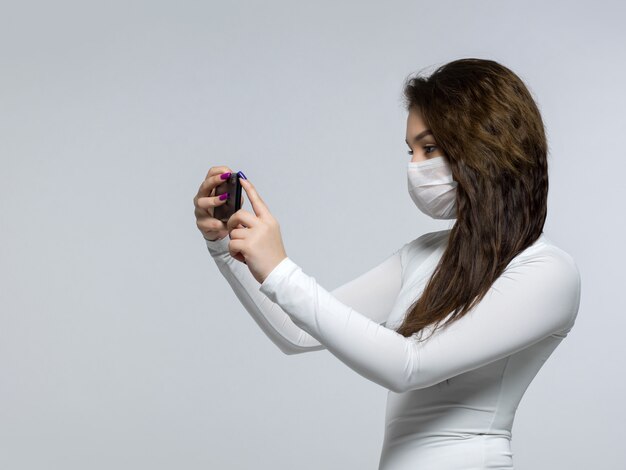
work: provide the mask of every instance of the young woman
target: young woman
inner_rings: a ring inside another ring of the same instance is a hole
[[[264,332],[287,355],[326,349],[360,375],[388,389],[386,428],[379,470],[427,469],[432,470],[512,469],[511,432],[516,409],[528,386],[546,360],[573,327],[580,303],[580,273],[573,259],[545,236],[543,229],[547,211],[548,179],[547,144],[540,112],[521,78],[495,61],[469,58],[444,64],[428,77],[407,78],[404,91],[408,113],[406,139],[412,156],[407,168],[408,192],[419,209],[432,218],[457,220],[451,229],[426,233],[408,242],[364,274],[328,293],[285,254],[279,225],[251,183],[242,176],[242,184],[255,213],[240,209],[225,224],[212,217],[213,208],[222,203],[213,193],[227,167],[212,167],[194,199],[197,225],[205,237],[208,250],[240,301]]]

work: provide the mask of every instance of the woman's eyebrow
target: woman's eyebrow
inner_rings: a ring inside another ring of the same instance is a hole
[[[427,129],[414,137],[413,142],[417,142],[422,139],[427,135],[432,135],[432,131],[429,129]],[[405,142],[408,144],[406,145],[410,145],[408,141],[405,138]]]

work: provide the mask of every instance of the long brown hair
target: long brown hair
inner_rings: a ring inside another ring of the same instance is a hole
[[[458,320],[483,298],[492,284],[516,255],[535,242],[542,233],[547,213],[548,179],[546,134],[539,110],[530,92],[520,78],[508,68],[494,61],[475,58],[463,58],[440,66],[429,77],[409,76],[404,82],[404,97],[407,110],[417,107],[440,148],[447,157],[456,185],[456,222],[450,231],[446,248],[422,294],[408,309],[403,322],[396,331],[406,338],[432,324],[437,329]],[[441,322],[450,314],[448,321],[440,327]]]

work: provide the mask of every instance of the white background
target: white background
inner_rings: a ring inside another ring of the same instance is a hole
[[[582,273],[582,298],[577,324],[531,384],[517,412],[512,441],[516,469],[624,468],[624,307],[624,171],[626,6],[621,1],[324,2],[274,1],[2,2],[0,15],[0,469],[36,469],[376,469],[382,440],[386,390],[358,375],[326,351],[293,356],[283,355],[254,323],[220,275],[195,224],[192,199],[211,166],[226,165],[245,172],[280,222],[287,255],[329,290],[371,268],[404,243],[428,231],[451,227],[449,221],[435,221],[417,211],[406,190],[406,113],[401,104],[402,81],[408,74],[464,57],[493,59],[512,69],[525,81],[540,107],[548,135],[550,183],[546,236],[574,257]]]

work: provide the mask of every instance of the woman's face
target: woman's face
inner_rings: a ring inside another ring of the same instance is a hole
[[[409,147],[409,155],[411,155],[411,162],[415,162],[424,161],[439,156],[446,156],[437,146],[436,142],[430,130],[425,125],[420,112],[418,108],[411,108],[408,115],[407,120],[406,142]]]

